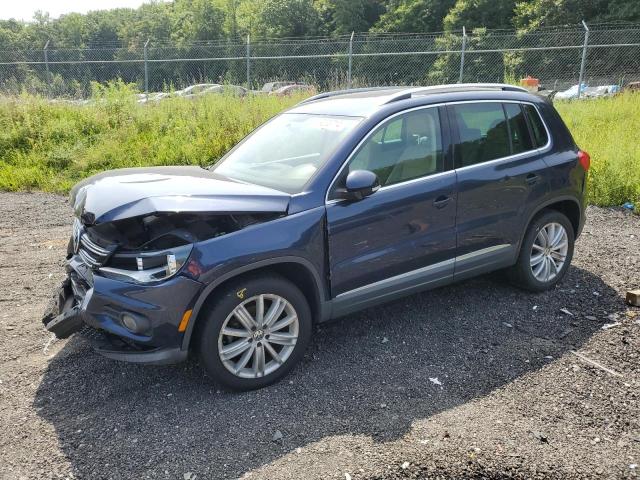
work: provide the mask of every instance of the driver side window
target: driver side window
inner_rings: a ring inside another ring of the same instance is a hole
[[[374,172],[378,177],[381,186],[386,186],[434,174],[443,171],[444,159],[439,113],[437,106],[413,111],[400,115],[380,125],[362,146],[351,160],[342,179],[343,183],[349,172],[356,170],[368,170]]]

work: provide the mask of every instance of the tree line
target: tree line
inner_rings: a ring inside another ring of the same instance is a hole
[[[178,61],[153,63],[147,67],[149,89],[155,92],[204,81],[246,83],[244,38],[250,34],[254,56],[301,55],[305,60],[255,62],[251,69],[254,88],[264,81],[279,79],[308,80],[324,89],[345,84],[346,58],[314,58],[321,46],[325,53],[345,52],[344,37],[352,32],[385,33],[439,33],[431,39],[431,46],[419,39],[418,49],[460,50],[462,26],[473,33],[467,48],[490,48],[494,39],[484,34],[500,29],[516,30],[524,34],[551,26],[576,25],[582,20],[592,23],[640,22],[640,1],[636,0],[175,0],[171,2],[152,1],[134,9],[123,8],[90,12],[86,14],[69,13],[53,20],[46,12],[36,12],[32,21],[0,20],[0,91],[15,93],[25,91],[55,95],[87,96],[93,81],[104,82],[119,78],[144,88],[145,66],[140,62],[143,44],[150,41],[149,59],[235,57],[240,60],[201,62]],[[354,83],[364,85],[455,82],[458,78],[460,54],[411,57],[359,57],[353,66]],[[477,55],[467,60],[466,81],[500,81],[532,73],[566,74],[567,83],[575,83],[574,73],[579,69],[579,57],[573,52],[537,52]],[[626,64],[629,71],[639,71],[637,52],[617,50],[591,63],[604,72]],[[269,45],[259,39],[326,37],[321,43],[290,41]],[[376,52],[377,45],[365,40],[356,44],[357,53]],[[413,50],[409,40],[399,40],[392,51]],[[582,42],[579,31],[573,44]],[[509,47],[503,40],[500,48]]]
[[[51,48],[98,48],[106,46],[121,46],[138,45],[149,40],[155,43],[187,44],[192,42],[236,39],[249,34],[256,37],[300,37],[340,35],[355,32],[442,32],[457,31],[462,28],[515,29],[529,30],[550,25],[576,24],[583,20],[594,22],[640,21],[640,2],[636,0],[176,0],[172,2],[149,2],[136,9],[122,8],[89,12],[85,14],[72,13],[53,19],[45,12],[36,12],[32,21],[0,20],[0,50],[18,50],[41,49],[48,40]]]

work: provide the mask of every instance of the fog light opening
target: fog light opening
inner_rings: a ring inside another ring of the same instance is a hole
[[[136,318],[131,315],[124,313],[121,318],[122,323],[126,329],[127,328],[130,331],[135,333],[139,332],[141,326]]]

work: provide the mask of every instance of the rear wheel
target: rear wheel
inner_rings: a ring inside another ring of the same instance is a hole
[[[523,240],[517,262],[508,272],[511,279],[524,289],[538,292],[550,289],[564,277],[572,259],[574,248],[574,232],[572,224],[566,216],[559,212],[550,210],[544,212],[533,220],[529,226]]]
[[[214,379],[232,389],[247,390],[264,387],[277,381],[289,372],[302,357],[310,339],[311,331],[311,313],[306,299],[297,287],[282,277],[272,275],[251,278],[235,283],[222,291],[214,303],[200,332],[200,355],[204,366]]]

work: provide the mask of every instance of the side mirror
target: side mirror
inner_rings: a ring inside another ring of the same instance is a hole
[[[371,171],[363,170],[356,170],[349,173],[345,182],[345,188],[340,189],[338,193],[341,198],[355,201],[360,200],[376,192],[380,187],[379,181],[377,175]]]

